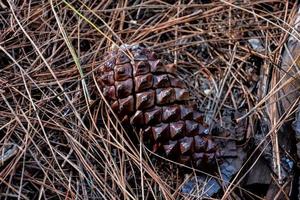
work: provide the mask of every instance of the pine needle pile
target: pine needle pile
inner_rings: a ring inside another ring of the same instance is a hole
[[[296,143],[291,125],[299,99],[299,78],[291,70],[292,65],[282,66],[282,56],[289,37],[300,38],[294,26],[298,5],[293,1],[262,0],[258,1],[193,0],[163,1],[123,0],[118,1],[24,0],[7,1],[1,0],[0,6],[0,199],[197,199],[202,198],[233,199],[284,199],[297,195],[297,175]],[[143,144],[137,132],[128,133],[120,123],[104,98],[97,80],[97,71],[104,62],[104,55],[112,49],[125,44],[142,44],[157,53],[158,57],[178,68],[178,75],[188,86],[190,92],[210,129],[210,133],[220,144],[225,157],[218,161],[217,170],[208,174],[206,169],[195,168],[171,161],[154,153]],[[293,83],[295,90],[284,90]]]

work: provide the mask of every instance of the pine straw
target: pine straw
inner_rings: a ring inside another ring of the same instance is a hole
[[[256,132],[256,123],[262,119],[267,119],[272,125],[269,131],[256,149],[264,150],[271,141],[274,149],[278,148],[276,132],[283,123],[287,115],[275,118],[273,111],[266,109],[281,99],[273,99],[279,86],[269,90],[272,69],[282,71],[279,67],[283,45],[292,31],[293,19],[297,9],[295,3],[272,0],[251,1],[242,4],[223,1],[199,4],[189,1],[170,1],[166,3],[162,1],[51,1],[28,1],[24,0],[9,4],[5,0],[0,6],[0,50],[0,129],[2,149],[11,147],[9,158],[1,163],[0,194],[3,199],[19,198],[25,199],[199,199],[205,192],[201,186],[188,195],[181,192],[185,182],[190,177],[196,176],[198,169],[186,170],[186,178],[181,172],[184,167],[153,154],[141,144],[135,144],[129,139],[105,101],[95,81],[94,71],[103,63],[103,55],[113,45],[142,43],[154,50],[165,60],[178,66],[179,74],[188,84],[199,105],[199,109],[207,114],[206,122],[213,127],[217,125],[225,128],[224,111],[243,113],[236,123],[244,120],[247,125],[239,140],[245,147]],[[254,198],[258,196],[242,188],[240,184],[247,173],[241,170],[241,176],[237,176],[223,188],[223,199],[237,199],[241,190]],[[278,170],[278,151],[274,152],[275,180],[283,181]],[[263,49],[255,49],[249,44],[249,39],[258,39]],[[252,168],[257,160],[248,159],[243,167],[247,170]],[[220,175],[214,174],[217,179],[221,181]]]

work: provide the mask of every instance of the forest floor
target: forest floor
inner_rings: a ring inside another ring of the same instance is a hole
[[[300,153],[299,59],[300,39],[298,24],[300,20],[300,9],[296,1],[260,0],[229,1],[223,0],[165,0],[118,0],[93,1],[85,0],[16,0],[12,1],[0,0],[0,195],[1,199],[199,199],[300,199],[299,159]],[[144,146],[124,139],[125,131],[100,97],[94,72],[103,62],[103,55],[113,46],[141,43],[153,51],[164,61],[175,65],[178,69],[178,76],[185,81],[200,110],[205,116],[204,122],[210,126],[210,133],[219,139],[224,156],[218,163],[216,172],[210,173],[203,169],[180,165],[152,152]]]

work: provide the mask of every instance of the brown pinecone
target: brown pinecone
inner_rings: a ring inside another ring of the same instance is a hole
[[[154,150],[161,149],[167,157],[184,164],[192,162],[198,166],[204,163],[209,163],[214,160],[217,151],[217,147],[207,134],[207,129],[202,122],[202,116],[196,109],[191,100],[187,87],[184,82],[179,79],[172,68],[167,65],[163,65],[153,52],[139,45],[126,45],[117,50],[111,51],[105,60],[104,65],[100,67],[98,81],[104,96],[122,123],[126,124],[130,123],[135,129],[141,130],[144,140],[148,140]]]

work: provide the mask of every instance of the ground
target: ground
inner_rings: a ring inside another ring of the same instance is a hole
[[[298,21],[298,5],[293,1],[259,0],[252,1],[198,0],[163,1],[123,0],[118,1],[20,0],[11,1],[1,0],[0,5],[0,192],[1,199],[196,199],[203,198],[230,199],[299,199],[299,177],[298,158],[300,154],[299,135],[299,77],[298,56],[299,42]],[[101,89],[96,81],[96,72],[103,63],[105,55],[113,46],[141,43],[158,54],[163,62],[176,65],[178,75],[188,86],[190,92],[210,129],[210,134],[218,141],[224,156],[217,163],[216,170],[201,169],[180,165],[152,152],[138,140],[128,139],[128,130],[123,129],[101,96]]]

